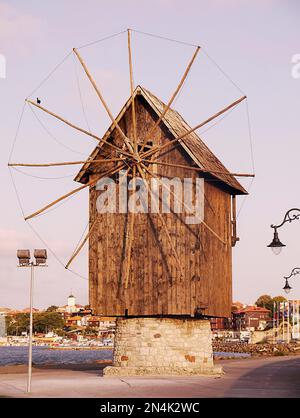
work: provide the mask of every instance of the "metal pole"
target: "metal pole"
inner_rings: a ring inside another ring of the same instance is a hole
[[[292,338],[295,338],[295,302],[293,299],[292,304]]]
[[[34,266],[32,262],[30,266],[31,270],[30,289],[30,319],[29,340],[29,346],[28,367],[28,375],[27,388],[27,392],[30,393],[31,391],[31,387],[32,367],[32,344],[33,324],[33,295],[34,275]]]
[[[287,304],[287,343],[290,343],[290,301],[288,301]]]
[[[299,300],[297,300],[297,339],[299,339],[300,338],[299,335],[300,319],[299,310]]]
[[[272,320],[273,324],[273,344],[275,344],[275,333],[276,321],[275,316],[276,304],[274,300],[273,303],[273,322]]]
[[[276,339],[277,337],[276,341],[278,341],[279,337],[280,328],[279,327],[279,321],[280,315],[279,306],[278,302],[276,302],[277,316],[277,330]]]
[[[283,302],[283,319],[282,326],[283,324],[282,329],[282,339],[285,343],[285,332],[284,328],[285,322],[284,324],[285,318],[284,319],[285,311],[285,302]]]

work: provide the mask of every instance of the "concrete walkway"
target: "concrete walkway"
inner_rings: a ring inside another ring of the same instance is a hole
[[[24,368],[17,373],[5,373],[2,368],[0,375],[0,396],[19,397],[88,397],[99,398],[114,397],[125,398],[129,397],[162,398],[168,397],[172,398],[189,397],[197,398],[208,397],[300,397],[300,356],[281,357],[235,360],[230,360],[219,362],[224,366],[225,375],[220,378],[208,377],[128,377],[124,378],[112,377],[102,377],[102,371],[99,366],[99,370],[83,370],[53,369],[34,369],[31,395],[25,394],[26,382],[26,374]]]

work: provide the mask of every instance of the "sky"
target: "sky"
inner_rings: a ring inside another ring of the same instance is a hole
[[[8,161],[20,162],[65,161],[84,159],[94,147],[94,141],[54,121],[49,117],[24,105],[25,98],[41,98],[42,104],[85,128],[89,128],[101,136],[109,125],[109,120],[71,51],[76,46],[88,64],[114,115],[129,96],[129,84],[126,33],[97,43],[89,44],[130,28],[202,47],[180,94],[173,105],[192,126],[198,123],[245,94],[249,99],[217,124],[199,132],[202,138],[230,170],[251,173],[253,169],[251,151],[252,145],[256,176],[247,199],[239,198],[238,234],[240,239],[233,251],[233,299],[252,304],[261,294],[282,295],[283,277],[300,264],[299,247],[300,221],[280,228],[280,238],[288,246],[276,257],[266,246],[272,239],[271,223],[281,223],[287,209],[300,207],[299,177],[300,126],[300,79],[292,61],[300,54],[299,31],[300,4],[297,0],[277,1],[229,0],[193,1],[163,0],[61,1],[43,2],[29,1],[0,1],[0,57],[6,61],[5,79],[0,68],[0,131],[2,146],[0,157],[2,196],[0,210],[0,306],[23,308],[29,304],[29,270],[17,268],[16,248],[44,248],[44,240],[54,253],[49,252],[48,268],[36,269],[34,305],[40,308],[64,304],[71,291],[82,305],[88,303],[87,268],[87,250],[82,251],[72,268],[78,275],[66,271],[63,267],[87,225],[88,197],[86,190],[49,213],[25,223],[7,166]],[[133,31],[132,40],[135,83],[143,85],[166,102],[170,97],[194,51],[193,46],[168,41]],[[57,169],[24,169],[23,173],[11,171],[25,215],[30,213],[76,186],[73,180],[77,167]],[[300,300],[300,280],[296,277],[290,283],[294,287],[289,297]],[[24,114],[16,137],[22,109]],[[249,179],[243,182],[246,188],[250,186]],[[250,118],[248,126],[247,104]]]

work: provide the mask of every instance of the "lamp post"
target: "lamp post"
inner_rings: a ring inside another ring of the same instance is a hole
[[[19,267],[29,267],[31,271],[30,282],[30,315],[29,338],[28,369],[27,392],[30,393],[31,391],[32,362],[32,346],[33,324],[33,297],[34,275],[34,267],[47,267],[46,263],[47,257],[47,253],[46,249],[35,249],[34,254],[35,262],[30,260],[30,250],[26,249],[27,250],[17,250],[17,255],[19,262]]]
[[[285,276],[284,278],[285,280],[285,284],[283,288],[284,292],[288,294],[292,288],[289,283],[288,279],[300,273],[300,268],[296,267],[294,268],[293,268],[289,276]]]
[[[268,245],[276,255],[280,254],[282,248],[286,246],[286,245],[281,242],[278,235],[278,231],[277,230],[286,223],[288,222],[290,223],[295,220],[299,220],[300,218],[300,209],[296,208],[291,208],[293,209],[288,210],[285,215],[283,221],[278,225],[273,225],[272,223],[271,228],[275,229],[274,230],[274,234],[272,242]]]

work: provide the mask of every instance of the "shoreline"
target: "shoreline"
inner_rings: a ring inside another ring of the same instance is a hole
[[[41,371],[50,370],[77,370],[81,371],[96,370],[101,370],[105,367],[112,364],[112,360],[95,360],[97,361],[82,363],[64,363],[66,364],[56,363],[33,364],[32,368],[32,372],[35,373]],[[0,365],[0,374],[26,374],[28,370],[28,364],[10,364],[8,365]]]
[[[90,346],[84,347],[86,346],[77,346],[79,347],[73,346],[57,346],[37,345],[33,345],[33,348],[37,348],[36,347],[45,349],[58,350],[113,350],[113,346],[96,346],[94,347]],[[28,347],[28,345],[0,345],[0,348],[20,347],[25,348],[23,347]]]
[[[33,364],[33,371],[52,369],[58,369],[65,370],[63,369],[80,370],[100,370],[104,367],[112,364],[113,360],[109,359],[100,359],[95,361],[76,363],[50,363]],[[232,356],[217,356],[213,359],[215,363],[231,361],[252,360],[264,359],[268,359],[276,357],[280,358],[285,357],[295,357],[300,356],[300,352],[296,353],[289,353],[282,356],[272,355],[258,355],[240,356],[236,357]],[[28,364],[24,363],[14,364],[0,365],[0,374],[10,374],[27,373]]]

